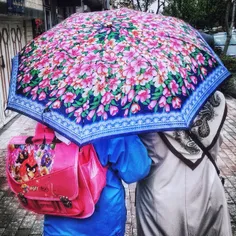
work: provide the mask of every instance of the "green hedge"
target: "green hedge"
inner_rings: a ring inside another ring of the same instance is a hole
[[[220,59],[221,59],[225,66],[231,73],[236,72],[236,57],[228,56],[226,56],[220,55]]]

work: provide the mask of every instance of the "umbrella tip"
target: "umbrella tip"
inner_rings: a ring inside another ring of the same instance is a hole
[[[105,26],[111,28],[112,26],[112,22],[109,22],[105,23]]]

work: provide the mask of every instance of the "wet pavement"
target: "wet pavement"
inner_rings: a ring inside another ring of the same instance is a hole
[[[33,135],[36,122],[24,116],[19,116],[19,115],[0,130],[0,236],[42,236],[42,226],[43,216],[35,214],[25,210],[21,207],[13,193],[10,191],[6,181],[5,170],[5,158],[7,145],[12,136],[21,135]],[[222,175],[225,177],[225,190],[229,208],[233,233],[233,236],[236,236],[236,100],[231,98],[227,98],[228,108],[228,115],[223,129],[224,139],[217,163],[221,170]],[[135,196],[135,184],[127,185],[125,183],[127,206],[126,236],[137,236],[135,214],[134,200]]]

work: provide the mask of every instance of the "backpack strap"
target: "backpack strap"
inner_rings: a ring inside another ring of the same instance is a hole
[[[199,147],[203,151],[203,155],[204,153],[210,160],[214,166],[218,175],[220,178],[223,185],[224,185],[225,179],[220,175],[220,171],[214,159],[208,149],[209,148],[206,148],[195,134],[188,130],[186,132],[191,138]]]

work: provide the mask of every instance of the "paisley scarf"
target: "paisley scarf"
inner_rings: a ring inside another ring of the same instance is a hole
[[[171,131],[160,133],[160,136],[165,143],[172,152],[192,169],[195,169],[200,163],[204,157],[207,151],[208,153],[215,144],[220,136],[220,132],[227,115],[227,110],[226,101],[224,96],[220,91],[216,91],[208,100],[205,104],[201,109],[196,117],[193,122],[190,131],[181,130]],[[200,142],[201,145],[196,141],[196,139]],[[195,140],[192,136],[196,137]],[[215,159],[214,155],[212,155]]]

